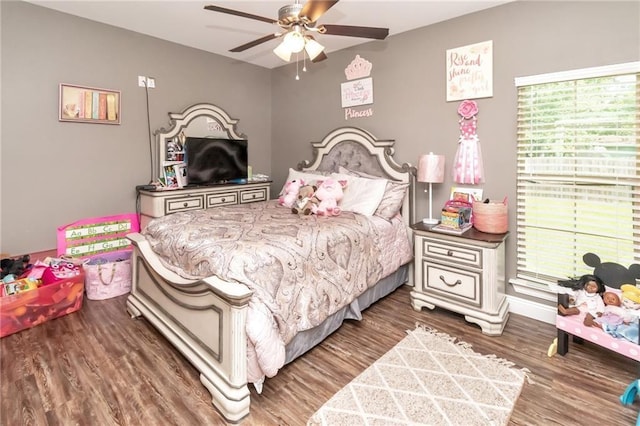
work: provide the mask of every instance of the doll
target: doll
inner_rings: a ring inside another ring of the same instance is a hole
[[[585,316],[584,325],[589,326],[593,326],[601,328],[603,331],[608,332],[623,323],[623,318],[625,318],[625,309],[622,305],[621,299],[616,292],[611,291],[607,291],[603,294],[602,298],[605,305],[603,312],[599,313],[594,317],[589,313]]]
[[[575,289],[575,296],[569,300],[573,302],[573,306],[566,307],[561,304],[558,305],[558,311],[562,316],[577,315],[583,312],[591,314],[593,320],[598,314],[604,312],[605,305],[601,295],[604,293],[604,284],[596,275],[585,275],[580,278]]]
[[[638,319],[640,315],[640,289],[631,284],[625,284],[620,287],[622,294],[620,298],[620,306],[621,310],[615,310],[621,316],[613,322],[605,323],[604,321],[601,328],[608,334],[617,338],[623,338],[633,343],[639,343],[639,336],[640,332]],[[598,322],[600,318],[595,321]]]

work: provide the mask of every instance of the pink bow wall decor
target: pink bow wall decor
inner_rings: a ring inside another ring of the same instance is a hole
[[[458,112],[461,117],[459,121],[460,135],[458,142],[458,146],[453,165],[453,178],[454,182],[462,184],[478,184],[484,182],[484,174],[481,149],[479,139],[476,132],[477,126],[477,118],[478,108],[476,102],[472,100],[463,100],[458,108]]]

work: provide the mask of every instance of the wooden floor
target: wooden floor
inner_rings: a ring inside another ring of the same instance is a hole
[[[1,425],[212,425],[225,423],[210,403],[209,394],[201,384],[194,368],[143,319],[131,320],[125,310],[126,296],[104,301],[86,301],[80,311],[1,339]],[[635,425],[640,404],[637,400],[631,407],[622,406],[618,397],[639,372],[636,362],[587,343],[583,345],[570,344],[570,352],[565,356],[546,357],[547,347],[555,335],[555,327],[512,314],[501,338],[483,336],[478,326],[466,322],[461,316],[442,310],[416,312],[410,308],[408,288],[401,288],[366,311],[361,322],[350,321],[320,345],[283,369],[276,377],[268,380],[260,396],[252,389],[251,415],[243,421],[242,425],[305,425],[308,418],[337,391],[402,339],[418,323],[425,324],[472,344],[475,351],[508,359],[520,367],[529,368],[532,383],[526,383],[511,418],[512,425]]]

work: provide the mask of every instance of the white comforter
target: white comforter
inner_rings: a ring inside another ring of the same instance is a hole
[[[246,329],[248,338],[248,382],[259,382],[265,377],[273,377],[285,363],[285,345],[300,331],[312,328],[353,300],[381,279],[412,259],[412,253],[406,229],[399,217],[390,222],[378,217],[367,217],[347,211],[336,217],[298,216],[273,201],[177,213],[153,220],[143,232],[166,267],[186,278],[203,278],[214,275],[226,281],[244,284],[254,292],[248,310]]]

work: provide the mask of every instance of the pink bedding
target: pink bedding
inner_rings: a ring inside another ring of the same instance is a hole
[[[226,281],[242,283],[253,291],[247,319],[249,382],[259,382],[264,376],[272,377],[285,362],[285,345],[300,331],[312,328],[353,300],[381,279],[412,259],[412,252],[405,226],[399,217],[389,221],[376,217],[367,217],[346,211],[337,217],[299,216],[272,201],[177,213],[153,220],[143,232],[165,267],[186,278],[194,279],[216,276]]]

